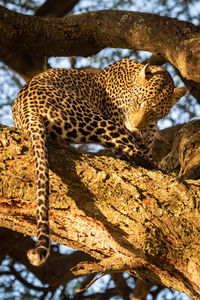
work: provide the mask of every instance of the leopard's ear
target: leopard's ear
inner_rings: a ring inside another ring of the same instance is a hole
[[[146,73],[149,72],[150,72],[149,64],[148,64],[144,65],[144,66],[138,75],[137,78],[136,82],[140,84],[144,84],[146,80]]]
[[[186,92],[187,94],[187,89],[184,87],[176,87],[178,88],[174,88],[173,94],[172,97],[172,101],[173,105],[177,103],[184,95],[185,97]]]

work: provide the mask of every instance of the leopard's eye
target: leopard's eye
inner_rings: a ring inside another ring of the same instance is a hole
[[[136,102],[139,106],[140,104],[139,97],[137,95],[136,100]]]
[[[159,112],[153,111],[152,110],[151,115],[155,117],[158,116],[159,116]]]

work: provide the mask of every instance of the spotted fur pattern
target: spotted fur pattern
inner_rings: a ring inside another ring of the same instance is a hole
[[[36,171],[37,223],[37,238],[36,247],[28,251],[28,258],[33,265],[39,265],[47,260],[49,253],[49,237],[48,208],[49,186],[47,140],[59,141],[61,139],[67,143],[97,143],[113,150],[119,157],[128,161],[150,169],[158,168],[152,159],[151,148],[157,128],[156,124],[158,120],[166,116],[174,104],[186,91],[175,93],[174,84],[170,74],[161,67],[145,65],[130,59],[124,59],[108,67],[98,74],[91,74],[73,69],[51,69],[36,76],[23,87],[13,105],[13,115],[16,127],[24,128],[30,136],[35,161]]]

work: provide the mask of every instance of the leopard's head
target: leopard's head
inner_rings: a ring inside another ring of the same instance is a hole
[[[133,105],[130,104],[129,110],[126,115],[125,125],[129,131],[139,131],[147,128],[150,124],[154,123],[168,115],[168,114],[175,103],[179,101],[187,92],[187,89],[184,87],[179,87],[175,88],[173,80],[170,74],[164,69],[158,66],[151,66],[147,64],[138,69],[138,71],[135,76],[133,94]]]

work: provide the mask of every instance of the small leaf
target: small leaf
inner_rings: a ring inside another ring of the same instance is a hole
[[[178,175],[174,172],[172,172],[171,175],[175,177]]]

